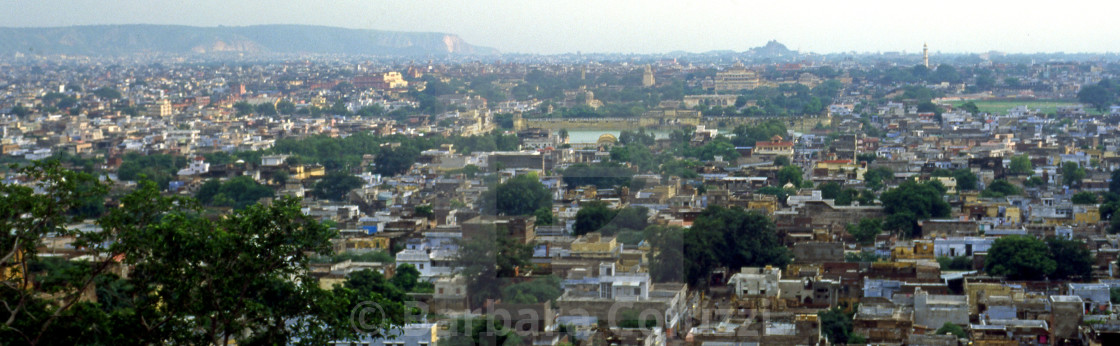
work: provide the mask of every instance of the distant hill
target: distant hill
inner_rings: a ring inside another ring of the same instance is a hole
[[[236,27],[202,27],[167,25],[96,25],[44,28],[0,28],[0,54],[13,54],[17,52],[28,54],[56,54],[102,56],[114,56],[144,53],[203,54],[220,53],[269,54],[282,53],[345,54],[413,56],[434,55],[486,55],[499,54],[495,49],[470,45],[454,34],[380,31],[304,25],[267,25]]]
[[[752,48],[749,52],[751,54],[763,57],[787,57],[796,55],[796,52],[790,50],[784,45],[774,40],[770,40],[765,46]]]

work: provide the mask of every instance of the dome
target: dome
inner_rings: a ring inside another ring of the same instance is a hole
[[[599,145],[611,145],[619,143],[617,137],[609,133],[608,133],[601,135],[598,139],[596,143]]]

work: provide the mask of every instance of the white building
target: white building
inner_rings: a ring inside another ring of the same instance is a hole
[[[208,173],[209,171],[210,164],[204,161],[204,157],[197,157],[191,161],[188,167],[182,169],[178,171],[178,175],[181,176],[198,175]]]
[[[954,237],[952,238],[940,238],[934,239],[934,254],[939,257],[944,256],[950,257],[965,256],[971,256],[975,253],[980,252],[987,252],[993,244],[993,238],[975,237]]]
[[[754,267],[743,267],[740,272],[731,276],[728,282],[729,286],[734,287],[736,296],[740,297],[749,296],[778,297],[780,293],[779,282],[781,279],[781,269],[768,266],[764,268]]]

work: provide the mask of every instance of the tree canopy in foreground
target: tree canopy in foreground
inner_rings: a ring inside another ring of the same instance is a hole
[[[404,323],[405,307],[382,292],[351,285],[330,290],[321,289],[307,267],[311,256],[329,254],[334,231],[301,213],[298,199],[282,198],[267,206],[255,204],[218,219],[204,217],[200,205],[193,199],[161,196],[154,182],[143,181],[136,190],[119,197],[121,208],[114,208],[96,221],[101,231],[78,232],[65,226],[75,221],[68,215],[86,196],[104,196],[109,189],[92,175],[65,170],[50,162],[17,169],[27,184],[0,184],[0,287],[0,299],[8,307],[0,310],[0,344],[224,344],[235,343],[270,344],[323,344],[333,340],[352,340],[363,334],[382,334]],[[83,260],[48,259],[38,253],[42,237],[73,236],[75,246],[89,256]],[[360,304],[376,304],[386,313],[363,321],[364,331],[352,328],[351,311]],[[96,300],[85,298],[94,293]]]

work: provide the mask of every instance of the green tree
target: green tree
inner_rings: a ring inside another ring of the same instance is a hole
[[[282,100],[275,105],[275,109],[277,113],[285,115],[290,115],[296,113],[296,108],[295,104],[290,101],[286,100]]]
[[[419,157],[420,153],[419,149],[415,147],[403,145],[394,149],[385,149],[375,157],[375,172],[387,176],[395,176],[407,172]]]
[[[1005,276],[1013,280],[1039,280],[1052,274],[1057,269],[1057,264],[1051,256],[1046,243],[1033,237],[1021,236],[1009,236],[997,239],[989,250],[985,262],[985,270],[988,274]]]
[[[1072,203],[1085,205],[1094,204],[1098,203],[1098,195],[1091,192],[1085,191],[1080,191],[1072,196],[1071,199]]]
[[[957,270],[973,270],[973,265],[972,258],[965,256],[947,257],[949,256],[939,256],[937,260],[942,271]]]
[[[1111,215],[1108,217],[1110,224],[1109,233],[1116,234],[1120,233],[1120,208],[1115,208],[1111,214],[1104,214],[1107,215]]]
[[[956,186],[958,191],[975,190],[977,189],[978,178],[971,170],[967,169],[957,169],[952,172],[952,175],[956,181]]]
[[[321,290],[308,270],[310,255],[330,253],[333,232],[300,212],[298,199],[283,198],[268,206],[254,205],[217,219],[202,217],[193,199],[163,197],[154,183],[142,180],[137,189],[120,197],[121,208],[114,208],[98,220],[102,232],[75,232],[64,228],[66,211],[76,205],[75,195],[106,193],[106,188],[76,192],[79,182],[91,178],[44,164],[19,170],[30,181],[43,182],[43,194],[19,185],[0,184],[4,196],[0,238],[1,268],[49,268],[37,254],[37,241],[45,232],[73,235],[78,246],[100,256],[40,273],[4,277],[0,297],[10,307],[0,313],[0,344],[125,344],[129,343],[164,344],[296,343],[321,344],[333,340],[352,340],[359,335],[349,323],[350,313],[361,300],[379,303],[387,313],[363,321],[377,334],[404,323],[404,314],[398,303],[376,295],[358,296],[347,290]],[[83,292],[97,284],[98,301],[83,301]],[[128,279],[117,277],[112,270],[122,264],[131,267]],[[27,283],[46,274],[49,279],[37,287]]]
[[[451,323],[450,334],[446,337],[441,337],[439,341],[439,346],[476,346],[480,345],[493,346],[513,346],[521,344],[521,340],[519,335],[513,331],[505,327],[500,321],[491,318],[481,319],[462,318],[456,319]]]
[[[625,328],[634,329],[639,328],[650,329],[655,327],[659,324],[657,318],[648,316],[642,319],[641,311],[634,309],[623,309],[618,313],[619,318],[618,325],[619,328]]]
[[[687,159],[681,160],[671,159],[662,163],[659,170],[660,174],[664,176],[676,176],[682,178],[689,179],[698,178],[697,169],[698,167],[702,166],[700,163],[694,160]]]
[[[363,182],[361,178],[342,172],[336,171],[332,171],[316,182],[311,192],[315,196],[319,198],[340,201],[345,200],[348,193],[353,190],[362,186]]]
[[[536,218],[536,225],[552,225],[555,221],[554,216],[550,208],[540,208],[533,212],[533,214]]]
[[[501,297],[500,279],[512,277],[519,273],[522,269],[529,269],[532,265],[530,259],[533,251],[531,245],[522,243],[516,239],[508,236],[499,236],[496,229],[489,228],[474,236],[470,239],[460,241],[460,250],[455,261],[458,267],[463,268],[457,275],[466,279],[469,294],[471,307],[481,306],[488,299],[497,299]]]
[[[1084,243],[1076,240],[1067,240],[1054,237],[1046,238],[1046,243],[1049,249],[1049,253],[1055,262],[1062,264],[1055,267],[1051,277],[1060,280],[1086,280],[1091,279],[1092,275],[1093,258],[1090,252]]]
[[[382,296],[386,299],[399,302],[407,298],[404,291],[391,280],[386,278],[383,274],[378,271],[367,269],[350,273],[342,284],[342,288],[364,293],[374,293]],[[408,280],[415,268],[410,265],[406,264],[401,266],[405,270],[404,277],[400,281]],[[419,276],[418,271],[414,275]]]
[[[649,172],[656,171],[658,162],[651,150],[645,145],[633,145],[615,146],[611,148],[611,160],[621,162],[629,163],[640,171]]]
[[[685,265],[683,236],[685,231],[679,227],[652,225],[645,229],[646,236],[653,251],[653,255],[650,261],[650,271],[651,279],[656,282],[685,282]]]
[[[785,156],[778,156],[774,158],[773,164],[776,166],[781,167],[786,166],[790,164],[790,160],[789,157]]]
[[[576,235],[582,235],[591,232],[599,231],[613,220],[618,212],[609,207],[605,202],[599,201],[591,201],[582,205],[576,215],[576,219],[573,230]]]
[[[974,115],[978,115],[980,114],[980,110],[976,103],[972,101],[968,101],[960,106],[959,108]]]
[[[395,287],[406,292],[412,291],[417,285],[421,273],[411,264],[400,264],[396,269],[392,278],[390,281]]]
[[[854,236],[860,244],[870,244],[882,230],[882,219],[861,218],[858,225],[850,224],[847,227],[847,231]]]
[[[272,103],[268,102],[264,102],[255,106],[254,109],[257,114],[269,116],[278,114],[277,113],[276,105]]]
[[[876,193],[872,190],[864,189],[859,192],[857,199],[861,205],[869,206],[874,204],[874,202],[877,197]]]
[[[867,188],[872,190],[877,191],[883,188],[883,181],[894,178],[894,172],[885,167],[876,167],[867,170],[864,174],[864,181]]]
[[[274,196],[274,191],[270,188],[260,184],[248,176],[239,176],[230,179],[224,182],[214,179],[209,180],[201,186],[195,196],[203,205],[216,206],[232,207],[240,209],[255,203],[262,198]]]
[[[851,341],[853,334],[853,322],[852,320],[854,313],[849,313],[842,310],[838,307],[818,312],[818,317],[821,324],[821,334],[827,338],[830,343],[840,345],[847,344]]]
[[[705,285],[712,268],[723,266],[734,268],[753,266],[775,265],[781,267],[790,262],[790,251],[779,242],[774,224],[768,216],[754,211],[747,211],[740,208],[725,208],[717,206],[710,206],[702,211],[684,237],[685,266],[686,278],[689,283]]]
[[[637,131],[621,131],[619,137],[619,143],[625,146],[629,146],[633,143],[635,146],[648,147],[655,145],[655,138],[653,133],[647,133],[644,129],[640,129]]]
[[[732,131],[735,136],[732,142],[738,146],[755,146],[756,142],[763,141],[770,141],[773,136],[788,136],[787,129],[783,121],[777,120],[768,120],[766,121],[757,123],[751,126],[745,125],[741,125],[737,127]]]
[[[580,163],[572,165],[560,172],[566,185],[570,187],[593,185],[601,189],[629,185],[634,174],[632,170],[625,167],[615,162],[603,162],[591,165]]]
[[[363,117],[376,117],[381,116],[385,114],[384,108],[377,104],[362,107],[355,112],[355,116],[356,115]]]
[[[503,288],[502,293],[503,301],[516,304],[533,304],[553,301],[564,293],[561,287],[561,282],[559,278],[555,276],[550,275],[544,277],[510,285]]]
[[[1030,175],[1033,171],[1032,163],[1028,155],[1024,154],[1016,155],[1011,157],[1009,169],[1011,174],[1024,175]]]
[[[989,185],[981,194],[982,197],[990,197],[997,198],[1021,193],[1019,188],[1003,179],[997,179],[992,181]]]
[[[1109,192],[1115,194],[1120,195],[1120,170],[1116,170],[1111,173],[1109,184]]]
[[[480,209],[485,213],[491,214],[520,215],[529,215],[542,208],[551,210],[552,200],[552,195],[550,190],[542,184],[535,173],[530,173],[512,177],[504,183],[493,186],[482,195]]]
[[[432,206],[429,204],[424,205],[419,205],[414,207],[414,215],[425,218],[430,220],[434,218],[434,214]]]
[[[920,235],[921,230],[917,225],[917,221],[933,218],[948,217],[950,213],[950,206],[943,198],[945,188],[935,182],[919,183],[907,180],[894,189],[884,192],[880,197],[887,218],[885,225],[887,229],[902,231],[916,237]]]
[[[284,170],[280,170],[282,171],[275,172],[272,177],[273,182],[278,185],[283,186],[287,183],[290,178],[290,174]]]
[[[631,206],[620,209],[611,220],[611,224],[621,229],[638,230],[644,230],[649,224],[649,209],[641,206]]]
[[[112,100],[121,99],[122,95],[120,91],[116,89],[108,87],[102,87],[94,90],[93,93],[94,95],[100,98]]]
[[[33,110],[29,108],[19,104],[18,104],[10,108],[10,114],[14,115],[18,118],[23,119],[32,114]]]
[[[962,327],[958,325],[954,324],[950,322],[945,322],[940,328],[935,331],[935,334],[942,335],[951,334],[959,338],[969,338]]]
[[[841,185],[835,182],[827,182],[819,185],[818,188],[821,192],[822,198],[827,199],[835,199],[839,197],[842,193],[842,189]]]
[[[181,156],[162,154],[156,154],[144,155],[137,153],[128,153],[122,158],[122,162],[117,172],[119,180],[134,181],[145,179],[152,180],[161,188],[167,188],[169,182],[175,179],[177,171],[187,166],[187,161],[185,157]]]
[[[244,101],[239,101],[241,102],[234,103],[233,106],[238,115],[246,115],[250,114],[254,111],[255,107],[249,103]]]
[[[1077,95],[1080,102],[1090,105],[1095,109],[1102,112],[1106,111],[1115,99],[1113,94],[1109,89],[1098,85],[1091,85],[1083,86]]]
[[[929,183],[919,184],[912,180],[907,180],[896,188],[885,191],[878,199],[883,200],[884,211],[887,215],[887,225],[893,225],[893,216],[899,215],[913,224],[913,234],[917,235],[922,230],[918,230],[916,222],[934,217],[948,217],[950,213],[950,205],[942,198],[945,188],[933,181]],[[900,225],[895,220],[894,225]]]
[[[803,178],[803,174],[800,167],[793,165],[789,165],[781,168],[777,173],[777,178],[780,186],[784,186],[788,183],[796,187],[800,186]]]
[[[1064,162],[1062,165],[1062,176],[1064,184],[1071,187],[1080,187],[1082,181],[1086,175],[1086,171],[1075,162]]]

